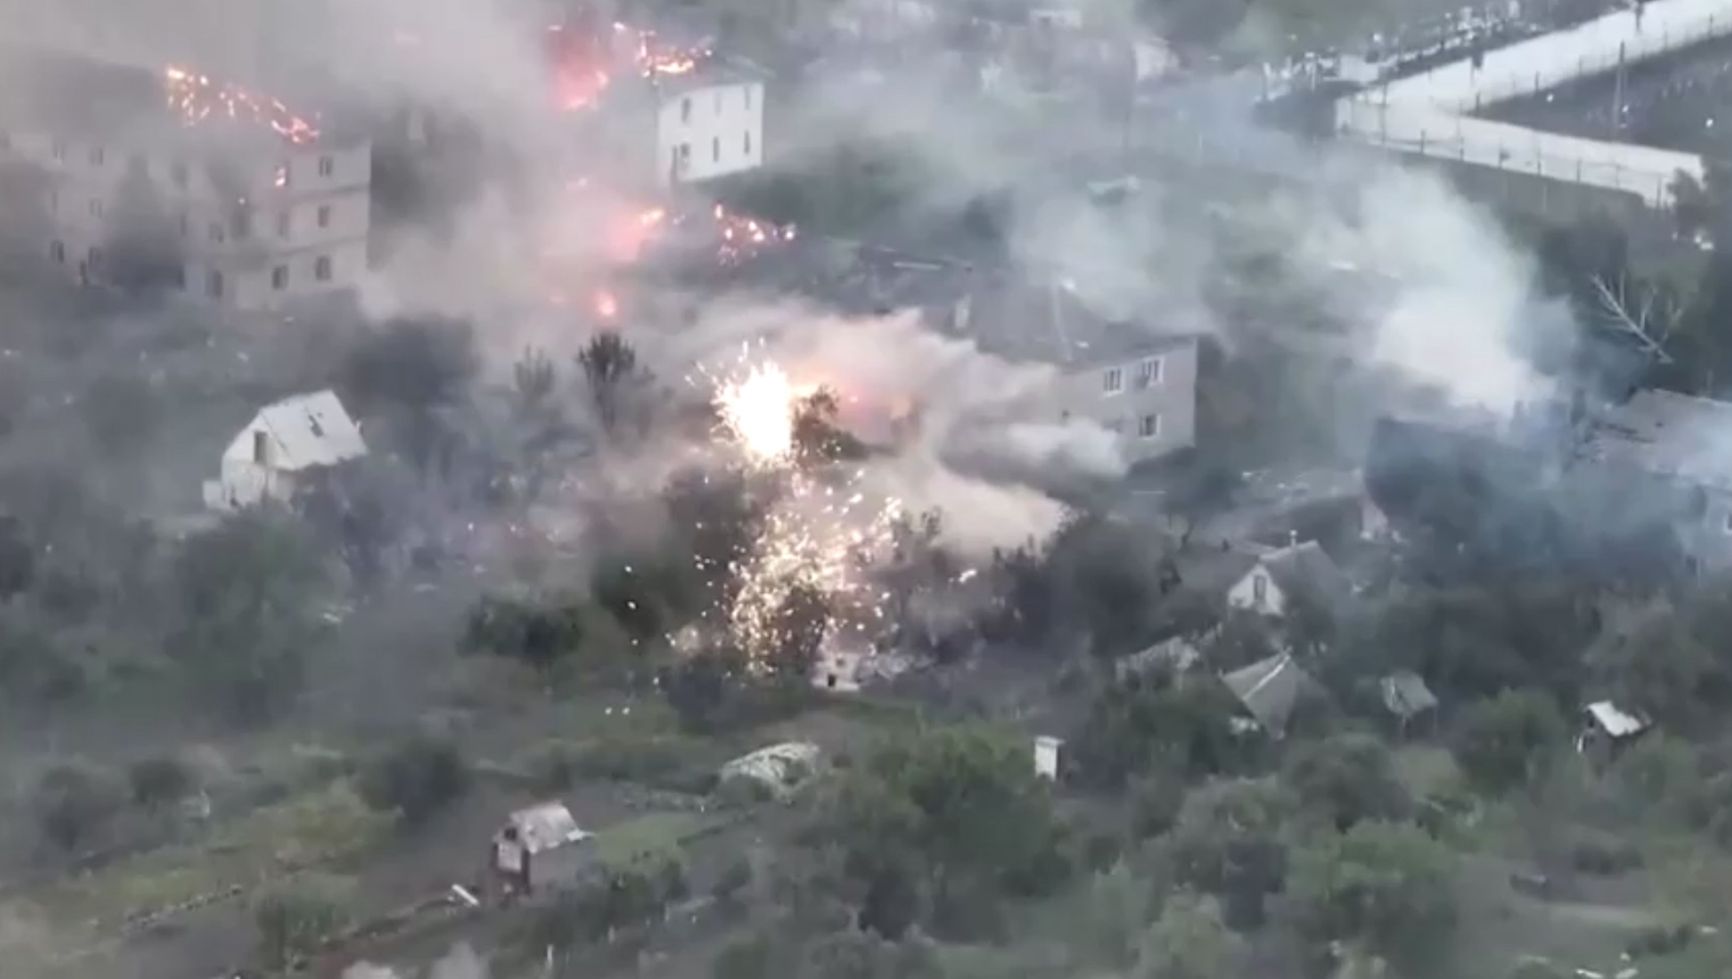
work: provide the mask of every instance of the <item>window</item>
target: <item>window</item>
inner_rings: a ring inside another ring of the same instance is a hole
[[[753,97],[753,92],[752,87],[748,85],[743,88],[744,105],[747,110],[752,109]]]
[[[99,145],[93,147],[89,150],[88,159],[91,166],[98,167],[103,166],[105,162],[105,152],[103,147]]]
[[[1103,392],[1107,394],[1115,394],[1123,391],[1123,373],[1121,368],[1114,367],[1106,370],[1103,376]]]
[[[1729,510],[1726,515],[1725,519],[1724,528],[1727,533],[1732,533],[1732,510]]]
[[[281,291],[287,288],[289,276],[289,269],[285,266],[277,266],[273,268],[271,275],[271,283],[273,290]]]
[[[692,103],[690,97],[685,97],[681,103],[681,120],[682,124],[690,122]]]
[[[742,147],[744,155],[748,157],[752,154],[752,140],[750,130],[743,133]]]
[[[187,189],[189,180],[188,170],[185,162],[175,161],[171,166],[171,180],[176,188],[183,191]]]
[[[721,90],[717,90],[714,96],[715,113],[719,116],[723,111],[723,100],[724,94]]]
[[[334,175],[334,161],[332,157],[328,156],[320,156],[318,163],[318,173],[320,177],[328,178]]]
[[[63,140],[56,139],[51,142],[51,155],[56,162],[60,162],[64,161],[66,152],[66,146]]]
[[[1144,414],[1139,421],[1139,436],[1146,439],[1159,438],[1161,431],[1161,417],[1157,414]]]
[[[56,240],[51,243],[50,250],[51,259],[57,264],[64,264],[66,259],[66,251],[64,242]]]
[[[320,205],[317,210],[317,226],[320,228],[328,228],[330,224],[332,209],[330,205]]]
[[[88,250],[87,257],[87,261],[88,265],[93,272],[101,269],[104,257],[103,250],[99,247],[93,246]]]
[[[1136,387],[1140,389],[1147,388],[1160,383],[1163,376],[1163,362],[1161,358],[1149,358],[1138,363],[1135,377]]]
[[[104,211],[104,207],[102,199],[91,199],[87,206],[89,214],[93,217],[102,218]]]
[[[719,162],[720,154],[720,138],[715,136],[712,140],[712,162]]]
[[[322,282],[329,281],[332,277],[332,262],[330,256],[320,256],[315,259],[314,274],[316,280]]]
[[[276,225],[276,231],[279,238],[286,238],[290,237],[292,222],[292,212],[285,211],[278,214]]]
[[[261,465],[266,465],[269,461],[269,437],[265,431],[254,431],[253,436],[253,461]]]
[[[206,288],[207,294],[212,298],[222,298],[224,290],[224,285],[222,273],[218,271],[212,270],[207,273]]]
[[[1252,579],[1253,595],[1253,601],[1256,606],[1261,607],[1267,603],[1267,578],[1259,568],[1253,575]]]

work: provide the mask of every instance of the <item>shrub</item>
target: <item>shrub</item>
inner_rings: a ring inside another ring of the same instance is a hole
[[[153,809],[178,803],[193,792],[196,779],[191,767],[178,758],[170,756],[158,756],[137,761],[128,768],[127,777],[132,800],[136,805]]]
[[[62,850],[71,851],[85,845],[113,819],[123,802],[123,791],[117,780],[107,771],[87,763],[74,761],[55,765],[43,774],[36,787],[34,800],[39,826],[46,837]]]
[[[314,874],[266,890],[255,903],[254,912],[261,958],[266,967],[275,970],[288,970],[341,931],[349,921],[351,885],[346,879]]]
[[[470,773],[465,761],[456,745],[448,739],[422,734],[403,741],[375,760],[363,773],[361,787],[363,796],[371,807],[380,810],[396,810],[405,822],[415,823],[423,821],[460,796],[468,787]]]

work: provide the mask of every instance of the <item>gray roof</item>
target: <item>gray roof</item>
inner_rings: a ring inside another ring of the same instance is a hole
[[[1408,719],[1438,706],[1438,700],[1420,676],[1413,671],[1398,671],[1381,678],[1380,687],[1383,703],[1390,712],[1404,719]]]
[[[1586,450],[1592,457],[1609,462],[1626,464],[1651,473],[1732,491],[1732,427],[1732,403],[1659,390],[1640,390],[1625,403],[1601,410],[1594,418]]]
[[[508,825],[516,830],[519,841],[529,853],[535,853],[586,840],[592,835],[580,829],[568,808],[559,802],[546,802],[511,813]]]
[[[1041,282],[1004,274],[982,273],[957,305],[950,326],[958,334],[973,337],[982,350],[1011,361],[1031,361],[1067,367],[1087,367],[1196,344],[1200,331],[1188,325],[1176,323],[1156,325],[1136,310],[1108,308],[1102,303],[1088,299],[1073,283],[1061,281]]]
[[[1195,643],[1185,636],[1174,636],[1116,661],[1114,665],[1117,678],[1122,680],[1134,676],[1144,676],[1158,669],[1169,668],[1176,673],[1186,671],[1202,657]]]
[[[1312,683],[1311,679],[1293,660],[1290,654],[1281,653],[1224,675],[1222,680],[1264,731],[1276,738],[1282,737],[1300,696]]]
[[[1338,608],[1352,596],[1352,587],[1346,576],[1316,541],[1307,541],[1288,546],[1265,555],[1260,562],[1284,594],[1309,596],[1330,610]]]

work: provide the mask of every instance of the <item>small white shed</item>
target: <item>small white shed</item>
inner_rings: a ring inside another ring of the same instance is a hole
[[[555,890],[575,885],[596,865],[594,836],[579,828],[568,808],[559,802],[546,802],[512,813],[493,839],[492,867],[509,887],[520,892]]]

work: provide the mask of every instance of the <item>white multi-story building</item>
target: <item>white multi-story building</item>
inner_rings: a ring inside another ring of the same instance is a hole
[[[146,266],[156,282],[201,300],[237,309],[270,309],[296,297],[333,292],[351,286],[366,270],[370,207],[371,151],[364,136],[348,137],[295,117],[274,100],[185,74],[175,82],[165,70],[101,63],[54,54],[6,52],[0,59],[0,230],[10,259],[40,264],[80,283],[115,282]]]
[[[755,169],[764,161],[764,81],[729,67],[706,64],[685,75],[661,76],[652,86],[656,101],[655,158],[659,163],[659,183],[664,187],[698,183]]]

